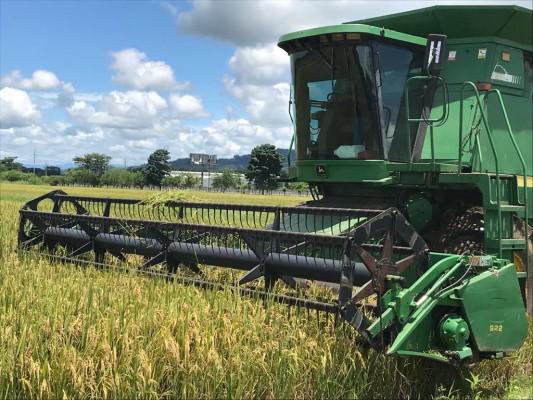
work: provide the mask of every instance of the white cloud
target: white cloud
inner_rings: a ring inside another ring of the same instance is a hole
[[[239,77],[240,83],[255,84],[262,84],[277,83],[281,81],[286,81],[289,77],[289,60],[285,51],[284,51],[272,43],[271,45],[251,47],[242,47],[237,49],[229,61],[229,66],[232,73]]]
[[[413,0],[409,1],[385,0],[380,1],[372,0],[328,0],[302,1],[298,0],[242,1],[193,0],[191,9],[178,14],[177,20],[179,28],[182,32],[213,37],[219,40],[224,40],[240,46],[251,46],[270,43],[276,41],[282,34],[303,29],[319,26],[339,23],[421,8],[437,4],[465,4],[464,0],[446,1]],[[508,0],[485,0],[483,4],[509,4]],[[531,2],[527,0],[519,0],[515,3],[531,8]]]
[[[239,101],[255,123],[269,127],[278,127],[290,125],[290,118],[288,112],[288,106],[290,85],[286,82],[282,82],[272,85],[264,85],[242,84],[235,78],[227,77],[225,81],[225,85],[229,93]]]
[[[160,122],[148,128],[134,130],[105,126],[92,126],[58,123],[42,123],[38,125],[0,130],[3,151],[20,157],[22,163],[32,164],[33,149],[37,149],[37,163],[45,163],[52,165],[70,163],[74,156],[94,151],[108,154],[113,158],[112,163],[122,166],[126,159],[128,165],[138,165],[145,162],[149,154],[157,148],[167,148],[173,158],[187,157],[190,152],[204,152],[215,153],[220,157],[231,157],[237,154],[248,154],[254,146],[264,143],[272,143],[279,147],[286,147],[291,138],[291,130],[287,128],[268,128],[253,123],[246,119],[222,119],[214,120],[204,127],[186,126],[175,120]],[[76,103],[71,107],[79,112],[89,106]]]
[[[76,101],[66,109],[67,113],[78,123],[114,128],[135,129],[141,129],[153,127],[157,119],[163,111],[167,109],[167,101],[155,92],[130,91],[124,92],[112,91],[93,106],[84,101]]]
[[[190,95],[182,95],[172,94],[169,98],[169,102],[176,117],[182,119],[198,119],[205,118],[209,116],[209,114],[204,108],[202,101],[199,97]]]
[[[69,105],[73,102],[75,93],[74,87],[71,83],[60,80],[55,73],[45,70],[37,70],[33,72],[31,78],[24,78],[22,74],[19,70],[15,70],[1,77],[0,82],[0,87],[9,87],[28,91],[31,99],[42,111],[57,107],[65,107]]]
[[[9,87],[5,87],[0,90],[0,127],[5,128],[19,127],[28,126],[34,123],[39,118],[40,113],[32,102],[29,96],[25,91]]]
[[[290,86],[289,59],[284,51],[272,44],[264,46],[246,47],[237,48],[228,63],[230,72],[224,79],[225,88],[233,97],[239,101],[254,123],[268,127],[281,127],[290,125],[290,120],[288,112],[288,106]]]
[[[2,138],[2,147],[5,148],[7,153],[17,155],[21,162],[28,164],[32,163],[33,155],[34,149],[37,154],[37,164],[43,164],[56,165],[71,161],[74,156],[90,151],[99,151],[106,152],[106,145],[109,138],[107,133],[103,130],[98,128],[93,128],[87,129],[71,126],[64,123],[57,122],[53,123],[44,123],[23,127],[13,128],[13,134],[9,134],[6,130],[0,130],[0,135]]]
[[[173,140],[168,143],[168,147],[171,151],[177,151],[176,156],[184,157],[190,152],[202,152],[215,153],[220,157],[231,157],[237,154],[245,154],[250,152],[252,148],[259,144],[266,143],[271,143],[277,146],[286,147],[291,135],[290,129],[282,128],[271,129],[253,123],[243,118],[239,119],[229,119],[224,118],[213,120],[208,126],[202,127],[184,127],[178,131],[177,135],[173,135]]]
[[[45,90],[54,89],[60,86],[61,82],[54,73],[46,70],[37,70],[33,72],[31,78],[23,78],[22,73],[18,70],[14,70],[1,78],[1,86],[29,90]]]
[[[142,90],[183,90],[191,88],[190,82],[176,82],[172,68],[163,61],[153,61],[147,60],[146,54],[134,48],[131,48],[112,53],[113,61],[111,67],[115,74],[112,79],[117,83],[122,84],[131,89]]]

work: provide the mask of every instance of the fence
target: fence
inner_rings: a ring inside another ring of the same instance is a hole
[[[239,193],[245,195],[266,195],[289,196],[311,197],[311,194],[309,190],[301,190],[301,191],[286,189],[267,190],[263,191],[249,188],[242,188],[240,189],[232,188],[224,190],[213,188],[197,187],[184,189],[186,190],[191,190],[204,192],[223,193]],[[131,186],[119,185],[99,185],[67,184],[61,184],[60,187],[79,187],[92,188],[94,187],[106,189],[137,189],[149,191],[168,191],[183,190],[184,188],[169,186],[153,186],[147,185],[140,188],[136,188]]]

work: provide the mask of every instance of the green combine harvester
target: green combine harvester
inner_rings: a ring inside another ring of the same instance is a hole
[[[102,266],[124,266],[152,274],[160,274],[198,287],[214,289],[231,287],[242,294],[337,315],[358,331],[361,342],[392,355],[423,357],[456,365],[505,356],[520,348],[528,334],[528,314],[533,314],[533,192],[532,98],[533,94],[532,10],[511,6],[437,6],[404,13],[285,34],[278,43],[289,54],[292,70],[290,109],[293,120],[295,159],[289,159],[289,180],[309,183],[314,199],[298,207],[235,205],[172,201],[156,205],[137,200],[73,196],[57,190],[29,202],[20,210],[19,249],[43,253],[55,260]],[[209,280],[214,267],[241,271],[234,284]],[[331,289],[335,302],[313,297],[304,288],[313,282]]]

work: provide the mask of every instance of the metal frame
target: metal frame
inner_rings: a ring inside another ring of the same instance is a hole
[[[45,247],[48,255],[55,260],[100,266],[128,266],[130,255],[143,256],[143,262],[134,267],[143,272],[171,276],[183,265],[198,275],[198,279],[176,275],[178,280],[198,286],[218,288],[220,284],[207,282],[199,265],[219,267],[245,271],[238,281],[239,286],[264,278],[265,293],[271,291],[276,281],[281,280],[289,287],[301,289],[299,280],[314,280],[340,286],[338,304],[284,295],[273,294],[274,301],[339,314],[353,325],[353,312],[361,316],[360,303],[372,287],[381,295],[386,289],[385,279],[387,275],[401,275],[413,266],[418,271],[424,271],[428,265],[428,247],[397,209],[380,210],[301,207],[274,207],[178,202],[169,202],[155,207],[133,199],[115,199],[68,195],[61,191],[55,191],[24,204],[20,212],[19,249],[26,251]],[[148,211],[152,219],[123,218],[125,214],[142,215]],[[230,222],[229,226],[217,226],[205,222]],[[361,287],[354,297],[347,295],[354,287]],[[248,295],[251,289],[239,288],[240,292]],[[40,211],[47,202],[50,210]],[[200,216],[190,210],[200,211]]]

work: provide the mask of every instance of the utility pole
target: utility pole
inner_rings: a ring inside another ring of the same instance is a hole
[[[33,173],[35,176],[36,170],[35,172],[36,168],[36,153],[34,149],[33,154]]]
[[[209,161],[208,162],[208,184],[207,186],[208,190],[210,189],[211,181],[211,165]]]

